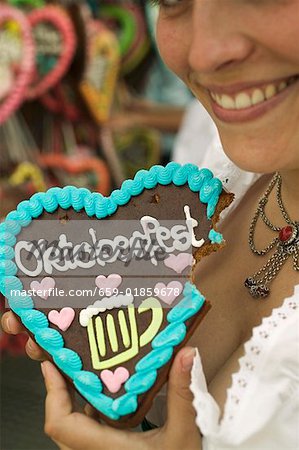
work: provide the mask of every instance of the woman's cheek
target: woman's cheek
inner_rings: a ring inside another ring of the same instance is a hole
[[[167,19],[160,18],[158,19],[156,36],[158,48],[162,59],[169,68],[171,70],[184,81],[187,82],[188,66],[188,33],[184,33],[179,24],[169,24]]]

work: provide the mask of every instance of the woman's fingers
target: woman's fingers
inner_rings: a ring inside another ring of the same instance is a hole
[[[99,418],[99,414],[96,409],[91,406],[90,404],[86,404],[84,408],[84,412],[87,416],[95,419],[99,422],[100,422]]]
[[[3,329],[6,333],[15,335],[26,331],[24,327],[16,317],[14,313],[10,311],[5,313],[4,313],[1,319],[1,324]]]
[[[28,356],[32,359],[38,361],[43,361],[47,359],[48,358],[46,354],[42,349],[42,348],[37,345],[31,338],[29,338],[25,346],[25,349]]]
[[[73,412],[73,407],[70,395],[65,380],[52,363],[46,361],[42,363],[42,371],[44,376],[47,391],[46,406],[45,432],[56,442],[61,446],[69,447],[73,450],[108,450],[118,448],[124,450],[136,450],[143,448],[138,445],[134,445],[135,438],[130,439],[133,434],[128,432],[116,430],[105,425],[100,425],[99,423],[83,414]]]
[[[177,355],[173,363],[170,373],[168,384],[168,418],[165,426],[165,430],[167,438],[167,442],[172,442],[177,446],[173,448],[179,448],[180,444],[186,448],[201,449],[201,439],[200,434],[195,422],[195,412],[192,404],[193,396],[189,388],[191,379],[191,371],[195,354],[195,348],[188,347],[181,350]]]
[[[1,319],[1,325],[3,329],[6,333],[15,335],[22,333],[26,333],[26,329],[20,322],[12,311],[4,313]],[[30,337],[26,344],[25,349],[28,356],[32,359],[40,361],[47,359],[47,355]]]
[[[58,420],[67,416],[72,412],[73,408],[71,397],[69,392],[67,386],[66,382],[62,376],[52,363],[48,361],[44,361],[41,365],[42,373],[44,377],[47,392],[46,407],[46,422],[52,422],[54,417]]]

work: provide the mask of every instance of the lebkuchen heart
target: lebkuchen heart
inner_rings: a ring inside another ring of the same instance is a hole
[[[141,422],[149,408],[155,395],[166,380],[174,356],[180,347],[184,345],[209,309],[209,304],[192,281],[192,272],[198,260],[225,245],[222,235],[216,231],[216,223],[222,210],[230,204],[233,196],[223,190],[222,183],[207,169],[200,169],[190,164],[183,166],[170,162],[166,167],[154,166],[148,171],[140,170],[132,180],[126,180],[120,189],[115,191],[108,198],[83,188],[67,187],[50,189],[45,193],[34,194],[28,201],[22,201],[0,226],[0,287],[10,306],[36,342],[41,346],[79,393],[98,410],[101,418],[115,427],[131,427]]]

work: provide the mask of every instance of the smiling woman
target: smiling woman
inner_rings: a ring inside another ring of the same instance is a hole
[[[225,150],[232,160],[246,170],[269,173],[284,168],[292,168],[295,157],[297,167],[299,163],[298,147],[299,131],[297,125],[299,117],[299,84],[298,80],[299,64],[297,39],[298,29],[299,3],[295,0],[290,0],[281,2],[273,1],[200,1],[184,1],[161,2],[161,10],[157,33],[160,51],[165,61],[174,72],[185,81],[195,95],[205,106],[217,125]],[[286,147],[290,148],[288,152],[283,151]]]
[[[201,288],[214,301],[212,311],[191,343],[199,349],[211,397],[207,401],[207,392],[199,382],[201,370],[199,364],[192,385],[198,414],[197,423],[204,436],[205,448],[220,449],[224,446],[251,449],[298,448],[299,440],[293,418],[288,421],[288,439],[285,434],[286,430],[270,418],[277,414],[278,403],[288,418],[292,410],[298,421],[298,401],[289,408],[278,400],[284,393],[283,382],[298,393],[299,369],[295,359],[299,351],[296,331],[289,343],[288,351],[281,350],[288,345],[280,334],[284,326],[276,318],[288,316],[290,301],[295,312],[291,320],[298,329],[298,287],[294,296],[294,286],[299,285],[299,231],[298,227],[299,163],[299,63],[298,28],[299,4],[297,0],[278,1],[200,0],[160,1],[160,13],[157,28],[157,39],[160,52],[167,65],[183,80],[206,109],[216,124],[226,157],[218,152],[221,168],[218,175],[222,179],[239,176],[234,186],[236,194],[242,191],[246,178],[238,169],[264,174],[251,187],[221,225],[229,246],[220,254],[203,262],[197,272]],[[213,149],[210,156],[203,148],[197,158],[215,171],[217,154]],[[277,359],[277,366],[268,366],[273,354],[264,350],[266,345],[257,336],[266,336]],[[275,338],[270,323],[274,323],[277,331]],[[294,363],[291,377],[285,374]],[[265,386],[268,382],[273,388],[270,393]],[[243,292],[245,279],[249,294]],[[256,303],[256,299],[265,297],[266,301]],[[248,367],[254,367],[253,372],[248,371]]]
[[[159,420],[162,427],[143,434],[125,432],[101,426],[86,416],[74,413],[71,399],[63,379],[48,361],[42,365],[48,392],[46,407],[46,431],[62,449],[79,449],[106,450],[113,449],[148,450],[152,449],[221,450],[234,448],[240,450],[293,450],[299,448],[298,424],[299,418],[299,335],[299,211],[298,207],[299,189],[299,0],[153,0],[159,7],[157,42],[164,61],[186,84],[206,109],[216,124],[225,154],[199,150],[199,158],[212,169],[220,164],[224,180],[233,178],[237,201],[221,223],[220,230],[226,236],[227,246],[223,251],[209,256],[195,270],[195,281],[212,304],[212,308],[190,342],[199,352],[193,365],[191,388],[194,398],[189,394],[190,375],[195,349],[183,349],[175,359],[169,378],[168,397],[159,395],[151,413],[151,420]],[[17,333],[23,330],[12,314],[6,313],[2,324],[7,332]],[[36,359],[44,356],[34,343],[27,352]],[[167,422],[163,425],[161,415],[167,402]]]

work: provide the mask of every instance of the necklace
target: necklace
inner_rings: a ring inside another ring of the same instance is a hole
[[[281,188],[282,180],[279,173],[275,173],[262,197],[260,198],[257,209],[251,222],[249,230],[249,236],[248,240],[251,251],[258,256],[263,256],[267,254],[276,247],[275,251],[265,264],[256,272],[245,280],[244,284],[253,298],[266,298],[270,293],[269,285],[279,272],[288,258],[292,256],[293,260],[293,266],[294,270],[299,271],[299,223],[291,220],[284,206],[281,195]],[[265,208],[271,193],[276,185],[276,199],[281,213],[287,224],[285,227],[278,227],[274,225],[267,216],[265,212]],[[262,220],[266,226],[277,234],[266,247],[260,250],[257,249],[254,240],[255,231],[258,219]]]

